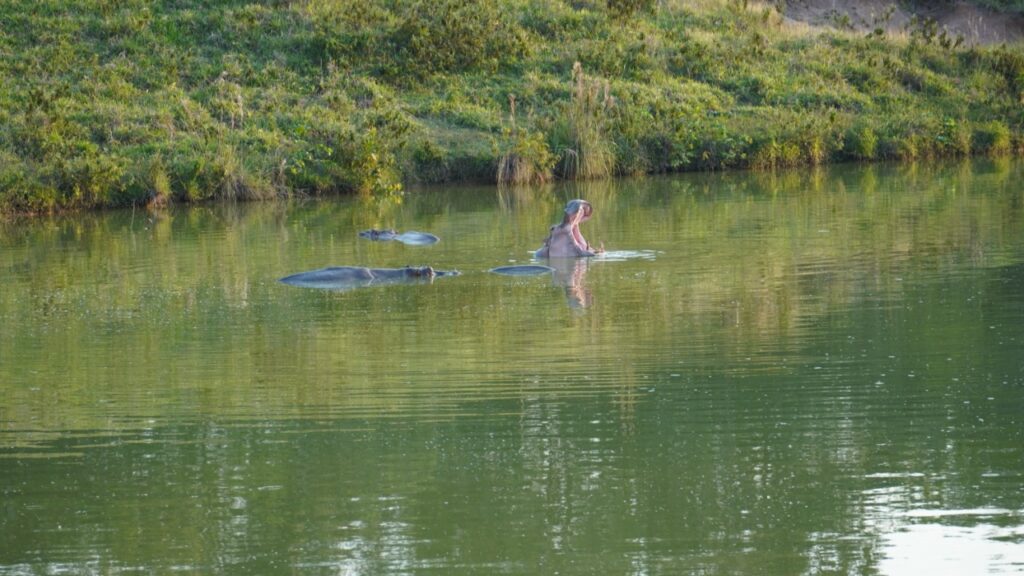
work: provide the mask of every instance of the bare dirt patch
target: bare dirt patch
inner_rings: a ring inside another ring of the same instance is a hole
[[[913,6],[907,3],[888,0],[787,0],[785,4],[785,14],[787,18],[817,26],[826,26],[863,32],[869,32],[879,28],[888,33],[901,33],[909,31],[915,21],[920,22],[927,18],[934,19],[940,31],[944,29],[951,38],[961,36],[968,45],[985,45],[1024,42],[1024,16],[1003,13],[962,1],[940,2],[925,6]]]

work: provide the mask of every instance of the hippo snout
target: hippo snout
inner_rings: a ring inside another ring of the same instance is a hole
[[[406,275],[410,277],[421,278],[433,278],[436,274],[434,270],[431,266],[419,267],[415,267],[407,266],[405,269]]]

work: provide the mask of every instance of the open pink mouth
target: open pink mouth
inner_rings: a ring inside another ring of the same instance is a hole
[[[575,199],[574,203],[578,203],[577,208],[571,215],[569,222],[572,237],[575,244],[580,250],[589,251],[590,247],[580,231],[579,226],[584,221],[589,220],[592,215],[593,211],[592,205],[585,201]]]

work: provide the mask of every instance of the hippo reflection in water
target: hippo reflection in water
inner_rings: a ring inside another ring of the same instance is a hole
[[[561,223],[551,227],[548,237],[544,241],[544,245],[534,253],[536,258],[570,258],[594,256],[605,251],[601,248],[597,249],[590,246],[581,233],[579,227],[582,222],[589,220],[593,212],[592,206],[589,202],[579,199],[575,199],[568,202],[564,210],[565,214]]]
[[[491,269],[490,272],[506,276],[531,276],[550,275],[553,285],[563,288],[570,308],[583,309],[589,307],[592,302],[592,295],[584,281],[591,261],[587,259],[575,258],[552,258],[550,262],[551,266],[535,265],[518,265],[504,266]]]
[[[429,266],[422,267],[386,268],[374,268],[344,266],[340,267],[330,267],[291,275],[280,279],[282,283],[302,287],[336,290],[347,290],[362,287],[403,283],[430,282],[436,277],[459,275],[458,271],[444,271],[436,270]]]

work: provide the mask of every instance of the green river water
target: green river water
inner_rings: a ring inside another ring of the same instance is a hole
[[[32,218],[0,224],[0,574],[883,574],[1024,574],[1024,164],[999,160],[947,165],[847,166],[806,172],[703,174],[525,191],[467,188],[414,191],[397,200],[333,199]],[[570,197],[588,198],[596,210],[582,230],[592,244],[605,243],[609,256],[559,264],[553,276],[513,277],[488,273],[494,266],[525,264]],[[328,291],[281,285],[283,275],[334,265],[400,267],[409,264],[462,272],[426,283]],[[432,247],[363,240],[356,232],[372,227],[431,232],[442,239]]]

